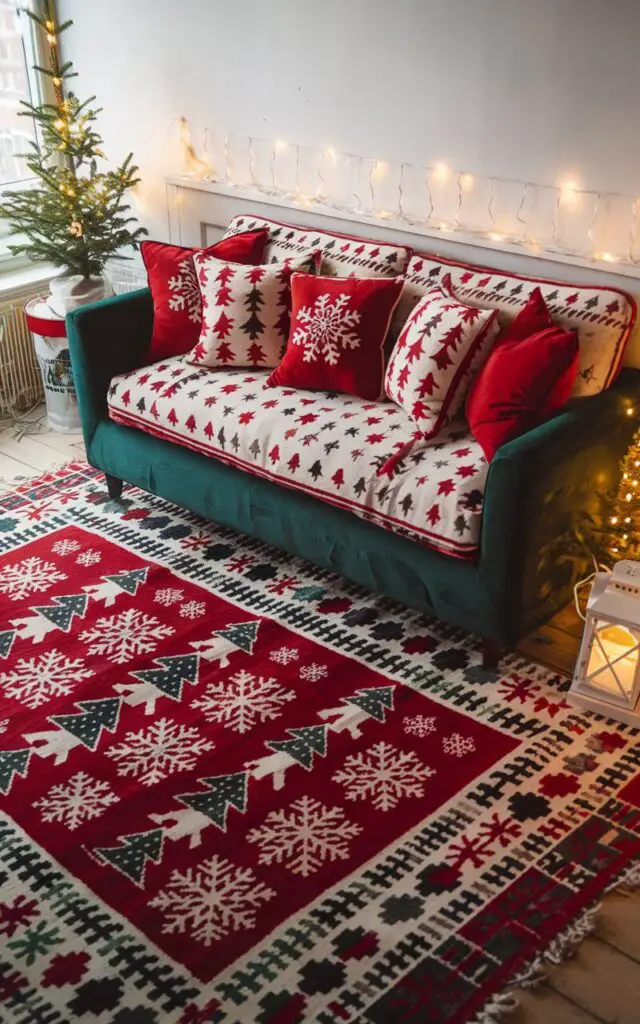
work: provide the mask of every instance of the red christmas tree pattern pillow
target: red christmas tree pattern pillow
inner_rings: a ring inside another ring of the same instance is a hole
[[[249,267],[225,262],[205,254],[196,254],[194,260],[202,297],[203,315],[200,339],[187,360],[199,366],[216,367],[275,367],[282,356],[289,330],[291,303],[291,276],[295,270],[313,271],[318,263],[318,253],[314,252],[279,263]]]
[[[284,359],[268,379],[267,385],[345,393],[371,400],[379,399],[383,390],[384,368],[383,347],[393,312],[399,300],[405,278],[326,278],[297,273],[292,276],[292,310],[290,334]]]
[[[202,319],[202,301],[192,256],[199,252],[241,264],[259,264],[263,258],[268,236],[267,230],[256,230],[242,233],[222,240],[203,250],[151,241],[141,242],[141,253],[147,271],[154,309],[153,331],[147,361],[152,362],[189,352],[198,341]]]
[[[436,289],[429,292],[420,300],[400,334],[388,364],[385,380],[385,390],[388,397],[402,407],[415,421],[424,437],[434,437],[460,409],[472,378],[486,359],[499,330],[497,311],[479,309],[457,301],[449,292]]]

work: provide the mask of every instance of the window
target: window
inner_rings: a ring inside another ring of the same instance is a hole
[[[21,156],[28,148],[28,142],[34,138],[35,127],[29,118],[17,116],[23,100],[37,102],[39,98],[36,79],[31,66],[37,61],[36,37],[31,23],[27,16],[19,12],[19,8],[25,6],[24,0],[0,0],[0,191],[29,187],[33,180]],[[5,270],[9,261],[14,265],[17,259],[10,254],[7,247],[8,226],[0,220],[0,259]]]

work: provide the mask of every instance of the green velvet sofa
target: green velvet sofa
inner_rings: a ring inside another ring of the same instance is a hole
[[[110,495],[117,499],[124,480],[225,526],[232,527],[426,613],[485,638],[486,664],[548,619],[570,599],[573,585],[588,566],[587,554],[575,537],[585,512],[600,513],[603,495],[615,484],[619,461],[628,447],[636,424],[626,409],[640,402],[640,371],[625,368],[610,389],[593,397],[572,400],[558,416],[504,446],[491,463],[486,486],[479,560],[471,563],[451,558],[360,519],[353,514],[229,466],[201,454],[111,421],[107,414],[107,390],[113,376],[143,365],[152,329],[153,308],[149,291],[145,289],[79,308],[67,316],[67,330],[89,463],[105,473]]]

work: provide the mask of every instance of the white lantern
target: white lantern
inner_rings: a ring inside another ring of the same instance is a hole
[[[640,709],[636,710],[640,693],[640,563],[624,559],[615,565],[612,573],[598,573],[594,581],[587,606],[584,634],[569,698],[572,704],[638,726],[640,722]]]

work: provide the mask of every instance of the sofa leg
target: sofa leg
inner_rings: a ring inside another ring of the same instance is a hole
[[[121,497],[123,488],[123,481],[105,472],[105,479],[109,496],[112,500],[117,500]]]
[[[482,664],[484,669],[489,670],[495,670],[498,668],[502,652],[499,644],[495,640],[484,638],[482,648]]]

